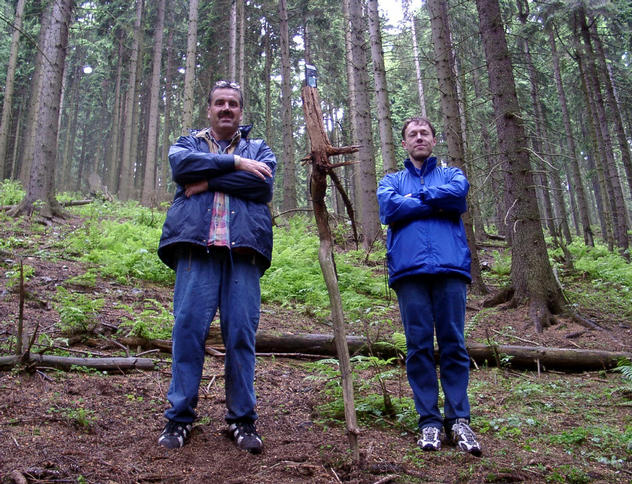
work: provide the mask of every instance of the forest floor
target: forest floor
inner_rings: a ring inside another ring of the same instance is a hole
[[[164,424],[165,396],[170,380],[169,353],[152,353],[143,356],[155,359],[157,370],[124,372],[68,371],[28,368],[0,372],[0,475],[4,482],[34,482],[145,483],[151,482],[268,483],[547,482],[632,483],[632,389],[619,372],[607,371],[564,373],[543,368],[541,372],[492,367],[480,361],[471,373],[472,426],[483,444],[483,457],[474,457],[445,444],[441,451],[431,453],[418,451],[411,427],[396,419],[361,413],[360,462],[352,462],[343,423],[323,416],[322,405],[331,401],[331,381],[310,378],[317,367],[310,358],[261,356],[257,359],[258,428],[266,445],[261,456],[239,451],[227,436],[224,420],[223,358],[208,355],[203,373],[197,422],[188,445],[172,452],[158,446],[156,441]],[[467,321],[478,321],[467,338],[471,341],[521,345],[632,351],[632,320],[598,305],[578,308],[606,330],[587,330],[565,318],[539,335],[529,325],[525,309],[481,310],[482,297],[469,295]],[[55,255],[53,239],[60,231],[47,229],[43,250],[34,251],[29,245],[10,253],[0,251],[0,265],[3,275],[20,259],[35,269],[27,284],[24,318],[28,333],[36,326],[52,339],[60,337],[55,323],[60,319],[51,298],[57,286],[86,270],[85,264]],[[124,285],[100,278],[95,287],[83,290],[106,301],[99,314],[97,345],[88,346],[82,338],[73,338],[72,355],[122,356],[114,334],[125,313],[119,304],[136,305],[149,298],[169,306],[172,288],[146,284]],[[263,305],[260,329],[299,333],[330,333],[315,317],[275,305]],[[0,349],[7,355],[10,335],[14,335],[20,301],[16,289],[7,288],[9,277],[0,277]],[[384,380],[394,401],[411,394],[400,364],[397,378]],[[0,237],[30,237],[28,224],[0,224]],[[389,315],[399,324],[396,303],[393,299]],[[373,375],[369,369],[359,379]]]

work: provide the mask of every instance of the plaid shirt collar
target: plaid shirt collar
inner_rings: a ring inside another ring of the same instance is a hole
[[[222,150],[220,145],[215,136],[211,127],[199,131],[195,136],[206,140],[212,152],[217,153],[231,153],[235,150],[239,143],[241,139],[241,130],[238,129],[232,137],[226,149]]]

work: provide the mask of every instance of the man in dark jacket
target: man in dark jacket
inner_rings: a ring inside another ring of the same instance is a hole
[[[254,425],[257,419],[254,385],[255,355],[255,337],[260,315],[260,278],[270,265],[272,246],[271,218],[267,204],[271,200],[276,163],[275,155],[262,140],[248,140],[249,126],[240,126],[243,110],[243,99],[240,87],[232,82],[218,81],[210,91],[207,111],[210,127],[179,138],[169,151],[169,160],[177,190],[163,227],[158,253],[162,261],[176,271],[172,360],[172,379],[167,395],[171,406],[165,413],[167,423],[159,438],[159,444],[169,449],[182,447],[189,438],[194,420],[205,353],[205,342],[211,323],[219,307],[221,331],[225,347],[225,365],[226,419],[230,434],[239,448],[254,453],[261,452],[263,445]]]
[[[439,450],[441,446],[441,429],[445,428],[447,439],[464,451],[477,455],[481,455],[481,448],[469,426],[470,408],[467,393],[470,360],[465,346],[464,329],[466,298],[466,286],[470,281],[470,256],[463,224],[459,215],[466,211],[466,200],[469,184],[463,172],[459,168],[438,166],[436,158],[430,156],[436,143],[434,127],[427,118],[416,117],[406,121],[402,130],[402,145],[409,155],[404,170],[388,175],[380,183],[377,191],[381,222],[388,225],[387,248],[389,283],[397,295],[407,343],[407,373],[419,419],[420,436],[417,443],[423,450]],[[443,418],[438,406],[438,385],[434,354],[434,338],[435,330],[439,349],[440,380],[445,397]]]

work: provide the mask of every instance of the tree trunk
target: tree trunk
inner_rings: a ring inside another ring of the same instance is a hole
[[[605,159],[605,148],[603,144],[603,140],[598,133],[598,128],[595,121],[597,116],[593,97],[589,91],[589,82],[585,67],[585,60],[579,54],[577,58],[581,84],[586,106],[587,116],[587,125],[583,121],[583,113],[580,119],[584,136],[587,141],[588,154],[587,161],[590,166],[589,170],[595,181],[595,195],[598,208],[601,227],[602,237],[607,244],[610,251],[614,250],[614,230],[615,221],[613,213],[612,189],[606,176],[604,166],[607,163],[595,162],[601,159]]]
[[[90,122],[91,106],[86,111],[81,134],[81,147],[77,171],[77,175],[75,178],[74,183],[71,184],[71,180],[68,180],[69,188],[77,192],[81,192],[81,183],[84,178],[84,173],[87,163],[86,159],[88,150],[89,136],[88,129]],[[95,148],[95,150],[90,152],[93,155],[98,155],[98,150],[101,148]]]
[[[569,172],[569,184],[571,188],[571,195],[575,195],[576,202],[585,245],[594,246],[594,240],[592,230],[590,224],[587,199],[577,157],[577,151],[571,125],[564,87],[562,81],[559,63],[559,57],[556,46],[553,30],[549,27],[548,31],[549,43],[551,48],[553,69],[565,130],[566,138],[568,146],[569,158],[567,174]]]
[[[36,132],[38,122],[37,118],[40,108],[40,99],[39,95],[41,87],[43,63],[45,59],[41,48],[36,50],[35,66],[30,87],[30,92],[28,102],[28,111],[25,132],[30,133]],[[28,185],[34,155],[36,138],[33,136],[24,136],[24,142],[19,151],[19,178],[24,186]],[[37,46],[43,46],[45,42],[45,38],[48,28],[47,24],[50,20],[44,11],[41,18],[40,29]]]
[[[34,156],[25,198],[10,214],[15,215],[29,213],[38,210],[41,216],[48,219],[64,215],[61,207],[56,199],[54,186],[61,93],[67,43],[73,5],[73,0],[60,0],[51,3],[44,13],[49,20],[41,23],[47,26],[40,48],[45,59],[40,72],[41,77],[39,94],[40,102],[37,124]],[[37,202],[42,202],[41,206],[37,207]]]
[[[420,111],[420,115],[424,117],[427,115],[426,110],[424,90],[423,81],[419,59],[419,52],[415,22],[415,16],[411,14],[409,9],[410,5],[410,0],[402,0],[402,6],[404,14],[404,18],[410,22],[411,30],[411,35],[416,76],[416,83],[418,95]]]
[[[77,64],[69,77],[70,84],[68,88],[69,93],[65,95],[69,106],[72,106],[67,121],[65,141],[62,152],[62,157],[59,163],[61,170],[57,170],[60,176],[56,178],[61,189],[69,190],[73,181],[71,175],[74,152],[74,148],[78,129],[77,127],[79,108],[81,103],[79,98],[80,86],[80,80],[83,74],[82,59],[80,54],[76,60]]]
[[[13,23],[13,29],[10,52],[5,83],[3,104],[2,117],[0,121],[0,180],[6,178],[9,170],[6,169],[7,161],[6,151],[7,152],[8,137],[12,120],[11,119],[11,114],[13,107],[13,97],[17,60],[20,37],[22,29],[22,19],[24,11],[25,0],[18,0]]]
[[[296,173],[296,169],[294,155],[294,136],[292,118],[292,98],[290,53],[289,48],[289,30],[288,21],[287,0],[279,0],[280,37],[281,65],[281,98],[283,153],[283,196],[281,208],[283,212],[297,208]]]
[[[378,122],[380,137],[383,168],[386,174],[397,172],[397,162],[395,156],[395,148],[391,121],[390,102],[388,98],[388,89],[387,85],[379,17],[377,0],[368,0],[369,28],[375,85]]]
[[[492,149],[491,136],[488,129],[488,124],[492,124],[490,119],[485,118],[478,123],[484,150],[486,172],[484,181],[480,185],[480,189],[491,194],[492,200],[502,200],[504,191],[502,178],[498,160],[497,149]],[[493,203],[491,209],[493,213],[493,223],[499,235],[504,235],[506,232],[502,207],[502,203]],[[483,88],[482,88],[479,74],[475,71],[472,71],[472,81],[475,97],[479,98],[483,96]]]
[[[196,60],[197,33],[198,29],[198,0],[189,0],[189,16],[188,23],[187,46],[184,86],[184,91],[182,128],[181,135],[188,135],[190,130],[194,128],[193,123],[194,89]]]
[[[368,93],[369,85],[365,47],[366,42],[364,34],[366,30],[365,18],[362,14],[362,0],[346,0],[348,4],[348,9],[350,28],[351,51],[350,55],[353,72],[353,93],[356,105],[355,127],[354,131],[359,149],[358,154],[359,162],[354,166],[356,177],[356,200],[361,207],[360,216],[363,248],[367,249],[371,247],[375,240],[383,234],[379,220],[379,211],[376,194],[377,184],[372,133],[372,128],[369,97]]]
[[[597,51],[595,55],[602,77],[607,104],[610,115],[610,119],[614,125],[614,131],[618,142],[621,159],[627,178],[629,192],[632,197],[632,156],[630,152],[630,147],[625,132],[623,121],[615,93],[603,46],[597,30],[597,20],[591,17],[590,28],[590,37],[594,42]]]
[[[228,77],[231,82],[236,81],[237,49],[237,0],[230,0],[229,23],[229,41],[228,64]]]
[[[512,260],[511,275],[514,288],[514,304],[529,303],[531,319],[535,325],[536,330],[540,332],[554,321],[553,314],[559,313],[563,307],[563,297],[552,272],[540,223],[533,185],[525,132],[516,94],[511,62],[507,46],[498,0],[476,0],[481,33],[487,62],[490,88],[494,108],[499,146],[504,162],[504,173],[506,194],[511,203],[507,208],[508,212],[506,217],[510,224],[509,228],[512,232]]]
[[[272,50],[270,40],[271,32],[272,28],[269,22],[265,21],[264,46],[265,57],[264,72],[265,94],[265,128],[266,140],[273,145],[274,138],[272,134],[273,125],[272,120],[271,80],[272,58]]]
[[[597,213],[596,217],[600,225],[601,236],[604,242],[609,245],[609,251],[613,250],[614,244],[611,231],[612,231],[610,213],[607,206],[607,196],[603,193],[605,184],[603,177],[603,170],[598,168],[595,163],[593,154],[595,150],[594,145],[594,133],[588,133],[588,128],[584,121],[583,114],[580,114],[578,121],[581,129],[582,136],[590,145],[585,155],[585,167],[588,174],[588,178],[592,185],[592,194],[594,194],[593,206],[596,206]]]
[[[448,157],[450,162],[466,173],[464,138],[461,123],[461,116],[459,108],[453,52],[446,3],[441,0],[427,0],[427,4],[431,18],[431,25],[439,87],[441,94],[441,109],[443,113],[444,130],[448,149]],[[488,291],[482,279],[471,214],[468,212],[462,215],[472,259],[471,270],[472,275],[473,291],[478,294],[486,294]]]
[[[613,221],[614,236],[622,254],[629,259],[627,251],[629,247],[629,241],[627,233],[628,228],[627,217],[620,179],[616,165],[603,98],[601,92],[601,85],[595,65],[595,58],[589,30],[583,9],[576,13],[577,22],[581,30],[583,41],[582,57],[586,60],[584,64],[588,90],[588,94],[592,97],[594,109],[597,116],[594,121],[597,135],[597,142],[602,144],[600,150],[605,159],[606,181],[610,197]]]
[[[174,55],[173,40],[175,27],[173,21],[173,9],[169,9],[169,31],[166,50],[167,56],[166,63],[165,86],[164,111],[164,120],[162,140],[162,146],[160,158],[160,182],[159,187],[161,199],[167,199],[170,177],[170,169],[168,161],[168,151],[172,143],[171,134],[172,117],[171,113],[172,107],[172,85],[175,68],[174,63]]]
[[[134,90],[135,99],[132,112],[133,126],[138,127],[131,132],[131,146],[130,150],[131,156],[131,164],[132,178],[128,199],[137,199],[142,183],[142,179],[144,172],[145,157],[141,152],[141,140],[146,139],[147,133],[147,113],[149,88],[150,84],[142,81],[144,72],[144,54],[145,42],[141,40],[139,47],[136,77],[136,87]],[[141,29],[141,35],[144,36],[144,29]]]
[[[121,86],[123,63],[123,35],[119,36],[118,56],[113,106],[113,114],[110,129],[109,144],[109,162],[107,163],[106,170],[107,176],[103,178],[106,180],[106,185],[111,193],[116,193],[118,190],[118,184],[120,172],[120,159],[121,119],[122,106],[121,95]]]
[[[248,116],[250,112],[248,108],[248,89],[246,89],[245,64],[245,26],[246,22],[245,5],[245,0],[238,0],[239,37],[238,71],[237,76],[238,82],[242,88],[242,94],[244,98],[244,124],[248,124],[246,116]]]
[[[15,141],[13,144],[13,149],[11,169],[8,175],[12,179],[17,179],[19,175],[18,158],[18,149],[19,145],[18,141],[20,138],[22,129],[23,122],[21,114],[22,112],[22,107],[20,104],[17,109],[17,114],[16,118],[17,120],[15,130]]]
[[[348,95],[347,102],[347,123],[348,127],[347,136],[347,144],[357,144],[356,129],[358,112],[355,91],[355,79],[356,74],[353,67],[353,60],[351,56],[352,47],[351,34],[351,26],[349,20],[349,0],[342,0],[342,10],[344,21],[345,63],[347,78]],[[349,193],[357,214],[360,218],[363,209],[356,189],[355,176],[355,166],[344,166],[344,175],[347,191]]]
[[[143,0],[136,0],[136,16],[134,28],[134,39],[131,51],[130,60],[128,85],[126,97],[124,120],[125,126],[123,133],[123,147],[121,159],[121,165],[119,185],[119,195],[122,200],[126,200],[130,198],[133,191],[133,186],[134,174],[132,164],[132,154],[136,152],[132,150],[135,127],[134,122],[134,117],[136,101],[136,84],[138,65],[138,60],[141,38],[142,34],[141,29],[141,25],[143,10]]]
[[[156,167],[159,116],[161,70],[165,8],[165,4],[166,0],[159,0],[158,6],[157,17],[154,33],[152,69],[148,119],[148,131],[146,139],[146,153],[144,178],[142,188],[142,203],[147,206],[156,204]]]

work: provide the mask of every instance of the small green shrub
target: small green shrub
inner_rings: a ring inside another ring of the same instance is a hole
[[[97,276],[95,270],[91,269],[84,273],[73,277],[63,282],[68,285],[72,285],[90,288],[94,288],[96,285],[96,280]]]
[[[494,262],[492,266],[492,272],[500,276],[506,276],[510,275],[511,271],[511,254],[507,251],[500,251],[494,250],[492,254],[494,259]]]
[[[69,407],[50,407],[47,412],[51,414],[57,414],[59,415],[70,424],[86,431],[90,431],[96,421],[95,411],[88,409],[81,406],[75,408]]]
[[[627,383],[632,384],[632,361],[628,359],[621,359],[618,363],[616,368],[613,370],[620,372]]]
[[[360,421],[368,425],[376,425],[381,426],[396,423],[405,431],[414,432],[417,427],[417,415],[413,400],[409,397],[391,395],[384,384],[388,380],[401,380],[404,376],[404,370],[395,363],[397,358],[384,359],[373,356],[356,356],[351,359],[352,372],[354,376],[355,402],[356,412]],[[331,358],[304,365],[313,373],[307,379],[312,380],[325,381],[324,393],[328,400],[317,407],[318,414],[326,421],[344,421],[344,406],[338,360]],[[362,379],[356,376],[362,371]],[[381,393],[374,393],[378,388]]]
[[[25,192],[22,186],[20,181],[14,180],[4,179],[6,180],[0,180],[0,205],[14,205],[19,203],[25,196]]]
[[[60,316],[59,328],[66,335],[71,335],[87,333],[91,333],[97,325],[97,318],[99,310],[103,308],[104,302],[103,298],[92,299],[86,294],[74,292],[70,292],[62,286],[57,288],[54,305]]]
[[[124,306],[129,312],[132,317],[124,318],[117,332],[129,335],[133,335],[144,338],[151,339],[166,339],[170,338],[173,325],[172,303],[168,307],[164,307],[159,301],[152,299],[148,299],[142,302],[142,310],[140,313],[132,307]]]
[[[8,279],[6,285],[7,289],[15,289],[19,287],[21,276],[20,269],[19,265],[14,265],[10,270],[5,273],[5,277]],[[29,265],[23,264],[22,269],[23,278],[25,284],[35,273],[35,268]]]

